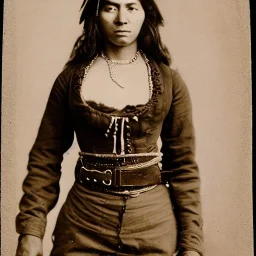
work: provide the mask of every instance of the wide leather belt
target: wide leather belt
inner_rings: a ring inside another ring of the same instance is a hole
[[[159,162],[161,159],[161,154],[159,153],[150,153],[130,154],[121,155],[111,154],[97,154],[82,152],[80,152],[79,155],[83,162],[83,164],[90,164],[96,167],[100,167],[105,165],[108,166],[126,166],[136,164],[144,163],[151,160],[155,159]]]
[[[76,181],[82,184],[87,185],[93,185],[101,187],[115,188],[132,187],[142,187],[152,185],[161,184],[161,179],[160,169],[158,163],[161,159],[161,155],[157,153],[146,154],[120,155],[96,154],[80,153],[76,168]]]

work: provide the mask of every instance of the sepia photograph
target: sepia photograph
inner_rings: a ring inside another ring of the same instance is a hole
[[[113,255],[176,256],[253,256],[252,171],[252,121],[250,8],[249,1],[241,0],[76,0],[4,0],[2,71],[1,202],[1,256],[109,256]]]

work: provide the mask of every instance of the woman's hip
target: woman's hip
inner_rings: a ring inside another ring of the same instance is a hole
[[[70,248],[78,247],[85,252],[89,250],[98,250],[106,253],[106,255],[117,252],[129,255],[171,255],[175,252],[177,241],[177,227],[169,192],[167,187],[163,185],[159,185],[151,190],[140,194],[136,197],[132,197],[121,195],[114,195],[91,190],[86,188],[76,182],[70,192],[60,212],[54,233],[55,239],[58,240],[57,236],[61,237],[63,233],[67,234],[63,243],[71,243]],[[60,244],[64,240],[59,239]],[[92,255],[102,255],[97,253]]]

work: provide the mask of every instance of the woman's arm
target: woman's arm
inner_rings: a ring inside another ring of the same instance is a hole
[[[200,181],[198,167],[195,160],[195,142],[194,129],[192,119],[192,113],[191,102],[188,90],[184,82],[178,73],[172,70],[172,90],[173,100],[169,111],[164,121],[163,128],[161,133],[162,145],[161,151],[163,154],[162,164],[163,174],[163,178],[169,183],[170,193],[174,201],[179,225],[179,245],[181,253],[187,251],[194,251],[203,255],[203,239],[200,194]]]
[[[58,199],[59,193],[59,181],[61,174],[61,164],[64,152],[68,150],[72,144],[74,136],[74,132],[71,123],[69,111],[68,94],[70,79],[70,73],[65,69],[56,79],[52,88],[39,130],[36,140],[29,154],[28,173],[24,181],[23,186],[24,194],[20,202],[20,212],[16,219],[16,229],[19,234],[36,236],[41,239],[43,238],[45,231],[47,213],[54,207]]]

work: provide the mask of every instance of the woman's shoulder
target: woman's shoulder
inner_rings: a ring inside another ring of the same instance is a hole
[[[162,63],[157,64],[157,65],[160,71],[162,78],[163,82],[169,87],[173,89],[178,82],[179,84],[179,81],[181,78],[180,74],[177,68],[174,68],[163,63]]]
[[[66,92],[69,90],[70,86],[72,83],[72,78],[74,73],[76,69],[76,67],[72,65],[73,66],[66,66],[57,74],[54,82],[52,87],[52,91]]]
[[[59,76],[65,79],[71,79],[74,75],[78,75],[82,73],[85,67],[90,64],[90,63],[93,59],[93,57],[91,57],[79,62],[74,62],[70,61],[65,65],[63,69],[60,73]]]
[[[166,77],[167,79],[171,79],[173,80],[177,79],[180,74],[177,67],[174,67],[176,68],[167,65],[163,63],[159,63],[161,64],[158,64],[159,68],[161,69],[162,75]]]
[[[57,76],[56,81],[56,82],[60,82],[62,84],[69,85],[67,84],[71,83],[74,76],[74,75],[78,75],[81,71],[81,68],[84,66],[81,64],[69,64],[64,67]]]
[[[58,77],[60,77],[64,79],[70,79],[76,71],[76,69],[77,71],[79,66],[74,64],[71,65],[66,65],[59,74]]]
[[[180,73],[179,69],[176,67],[171,67],[163,63],[162,63],[158,65],[160,70],[161,70],[162,78],[164,84],[167,89],[171,91],[173,95],[187,94],[188,92],[188,88],[185,82]]]

